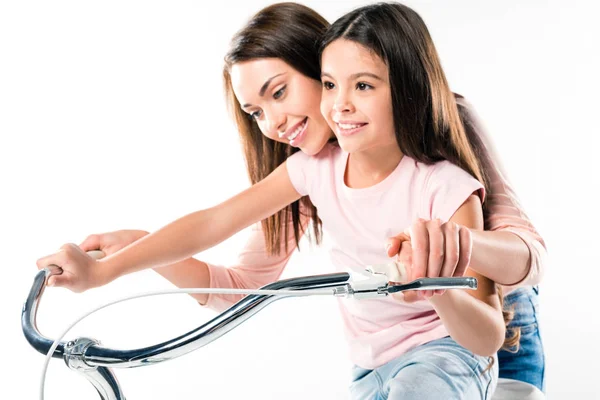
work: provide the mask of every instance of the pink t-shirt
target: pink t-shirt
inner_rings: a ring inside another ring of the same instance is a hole
[[[545,265],[546,252],[544,241],[528,218],[504,173],[498,156],[493,146],[491,138],[470,104],[462,98],[456,98],[467,129],[472,130],[485,144],[487,152],[481,155],[486,158],[492,167],[490,172],[489,190],[486,194],[487,212],[485,216],[485,229],[493,231],[510,231],[522,239],[529,249],[530,259],[528,273],[524,280],[507,289],[538,284],[542,278]],[[210,279],[210,287],[257,288],[278,280],[296,247],[291,223],[288,223],[288,236],[287,251],[282,250],[278,256],[271,256],[267,254],[263,231],[259,222],[251,230],[249,239],[233,265],[227,266],[208,264]],[[218,311],[222,311],[241,299],[242,295],[228,295],[210,294],[206,306]],[[390,230],[392,236],[402,232]],[[379,246],[383,247],[385,242],[381,242]],[[332,272],[324,269],[323,273]],[[309,223],[305,219],[304,226]]]
[[[482,185],[462,169],[446,161],[430,165],[420,163],[405,155],[393,172],[381,182],[369,188],[353,189],[346,186],[343,179],[348,157],[337,145],[329,144],[316,156],[311,157],[299,152],[290,157],[287,162],[288,173],[295,188],[301,195],[308,195],[317,208],[325,230],[332,243],[330,252],[332,263],[336,271],[364,275],[366,266],[391,262],[383,245],[387,238],[409,227],[417,218],[449,220],[454,213],[473,192],[483,191]],[[340,299],[339,304],[350,350],[350,357],[355,364],[365,368],[376,368],[401,355],[411,348],[449,335],[430,303],[426,300],[409,304],[390,298],[375,299]]]

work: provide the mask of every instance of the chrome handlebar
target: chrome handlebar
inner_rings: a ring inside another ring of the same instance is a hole
[[[123,400],[124,396],[116,378],[109,368],[130,368],[162,362],[184,355],[208,344],[236,327],[275,300],[293,295],[253,295],[247,296],[208,322],[176,338],[151,346],[130,350],[121,350],[104,347],[97,340],[86,338],[80,338],[73,341],[59,343],[52,356],[56,358],[63,358],[69,367],[83,374],[95,386],[102,400]],[[407,290],[457,289],[477,289],[477,280],[471,277],[459,278],[422,278],[406,284],[389,284],[386,275],[374,272],[369,279],[350,282],[350,276],[347,272],[294,278],[274,282],[261,288],[271,290],[295,290],[300,291],[309,289],[332,288],[332,295],[340,297],[373,298]],[[22,327],[24,335],[33,348],[44,355],[48,353],[54,341],[41,334],[36,325],[36,315],[48,278],[56,272],[48,268],[38,272],[22,310]]]

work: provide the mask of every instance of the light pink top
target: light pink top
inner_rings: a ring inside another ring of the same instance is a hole
[[[446,161],[426,166],[405,155],[393,172],[381,182],[371,187],[362,189],[351,189],[344,184],[344,176],[348,155],[336,145],[329,144],[316,156],[311,157],[299,152],[290,157],[287,162],[288,171],[294,187],[302,195],[308,195],[317,208],[325,230],[332,241],[330,256],[336,271],[364,275],[366,266],[390,263],[383,244],[387,238],[407,228],[418,218],[448,220],[469,196],[475,192],[483,192],[482,185],[462,169]],[[449,335],[430,303],[426,300],[408,304],[389,298],[361,300],[340,299],[339,304],[350,349],[351,361],[364,368],[376,368],[403,354],[411,348]]]

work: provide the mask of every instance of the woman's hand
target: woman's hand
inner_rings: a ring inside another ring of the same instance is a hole
[[[470,263],[472,244],[471,233],[469,229],[450,221],[442,224],[438,219],[427,221],[419,218],[412,226],[403,233],[388,239],[387,246],[388,256],[397,258],[397,262],[407,273],[409,282],[422,277],[436,278],[441,277],[462,277]],[[428,290],[426,291],[410,291],[401,296],[405,301],[413,301],[430,297],[436,294],[443,294],[445,290]]]
[[[79,246],[83,251],[101,250],[107,256],[111,255],[132,243],[149,234],[148,232],[140,230],[120,230],[101,234],[93,234],[87,237]]]

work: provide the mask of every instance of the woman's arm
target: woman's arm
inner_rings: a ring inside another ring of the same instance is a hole
[[[286,162],[262,181],[234,197],[215,207],[193,213],[181,218],[157,231],[138,240],[125,248],[102,260],[92,260],[79,247],[72,245],[63,246],[62,251],[39,260],[38,267],[43,268],[54,263],[63,268],[63,274],[56,276],[55,286],[64,286],[75,291],[82,291],[92,287],[103,285],[125,274],[149,268],[154,268],[182,262],[179,272],[184,273],[197,266],[205,265],[192,261],[183,261],[192,255],[217,244],[244,228],[273,214],[300,197],[291,182],[287,171]],[[197,277],[204,281],[206,277],[201,274]]]
[[[544,274],[547,254],[544,241],[528,218],[506,176],[499,156],[487,130],[471,105],[462,97],[457,95],[457,104],[468,138],[479,149],[477,153],[488,177],[487,208],[484,221],[485,230],[470,230],[451,222],[440,224],[435,221],[417,220],[410,229],[410,236],[413,252],[413,268],[426,272],[428,268],[439,269],[450,264],[459,272],[464,271],[464,267],[470,263],[473,270],[504,286],[515,287],[539,284]],[[388,240],[388,255],[395,257],[405,236],[401,233]],[[430,242],[429,237],[443,237],[436,242]],[[448,233],[461,232],[460,241],[457,236]],[[455,225],[449,229],[447,225]]]
[[[546,251],[544,241],[535,228],[522,207],[515,192],[509,182],[500,157],[495,147],[491,136],[472,105],[461,96],[457,96],[457,105],[469,140],[479,149],[478,156],[488,178],[487,208],[484,221],[485,231],[472,231],[473,245],[473,267],[476,271],[505,286],[537,285],[541,280],[545,266]]]
[[[453,339],[461,345],[479,355],[488,356],[495,354],[502,346],[505,336],[505,326],[502,314],[500,299],[494,282],[476,272],[469,267],[464,275],[476,277],[478,281],[478,290],[448,290],[442,295],[435,295],[429,299]],[[483,229],[483,219],[480,199],[473,194],[456,212],[452,217],[450,221],[474,230]],[[472,266],[474,261],[470,260]]]

